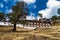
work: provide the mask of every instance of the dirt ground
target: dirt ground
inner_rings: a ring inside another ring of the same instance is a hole
[[[58,26],[54,26],[43,28],[38,28],[35,30],[30,30],[18,27],[17,26],[17,31],[15,32],[10,31],[14,28],[12,27],[7,27],[1,26],[0,29],[0,40],[60,40],[60,25]]]

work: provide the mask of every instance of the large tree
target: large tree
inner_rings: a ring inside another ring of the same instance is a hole
[[[17,2],[15,6],[12,7],[12,11],[14,11],[12,13],[8,14],[8,16],[10,20],[14,25],[13,31],[16,31],[16,26],[17,22],[19,22],[21,18],[25,19],[28,12],[28,9],[25,2],[21,1],[19,2]]]

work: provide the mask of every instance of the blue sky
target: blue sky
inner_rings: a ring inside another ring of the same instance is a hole
[[[43,15],[44,18],[49,18],[54,15],[58,15],[57,14],[56,10],[59,8],[60,8],[59,4],[60,6],[60,0],[58,1],[56,0],[0,0],[0,12],[9,13],[13,12],[12,11],[12,9],[11,9],[14,4],[15,6],[16,2],[17,1],[23,1],[27,3],[28,5],[29,11],[28,15],[29,14],[27,17],[27,19],[32,19],[32,20],[36,18],[39,19],[38,13],[44,14]],[[33,16],[32,17],[32,15],[33,15]]]

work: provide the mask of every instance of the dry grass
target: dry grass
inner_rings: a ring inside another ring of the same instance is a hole
[[[14,32],[10,31],[14,28],[12,27],[2,27],[1,25],[0,30],[0,40],[60,40],[60,26],[53,26],[50,28],[39,28],[36,30],[30,30],[22,28],[20,28],[18,27],[16,32]]]

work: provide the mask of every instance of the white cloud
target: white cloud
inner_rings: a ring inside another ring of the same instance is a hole
[[[40,21],[38,20],[42,17],[38,16],[37,16],[36,20]]]
[[[12,9],[10,9],[8,10],[7,8],[6,13],[12,13]]]
[[[35,20],[34,14],[32,12],[31,15],[26,17],[27,20]]]
[[[60,1],[53,0],[49,0],[46,4],[47,6],[48,7],[44,10],[39,11],[38,13],[42,13],[43,15],[43,17],[49,18],[54,15],[57,15],[57,9],[60,8]]]
[[[33,12],[32,14],[31,12],[31,15],[26,17],[27,20],[38,20],[38,22],[41,17],[39,16],[35,17]]]
[[[29,4],[34,3],[37,1],[35,0],[25,0],[23,1]]]
[[[3,8],[5,6],[1,3],[0,2],[0,7]]]
[[[14,0],[14,2],[19,1],[23,1],[27,3],[28,4],[35,3],[37,1],[35,0]]]
[[[42,10],[37,13],[41,13],[43,16],[43,18],[47,18],[49,14],[49,12],[52,10],[50,9],[44,9],[46,10]]]

